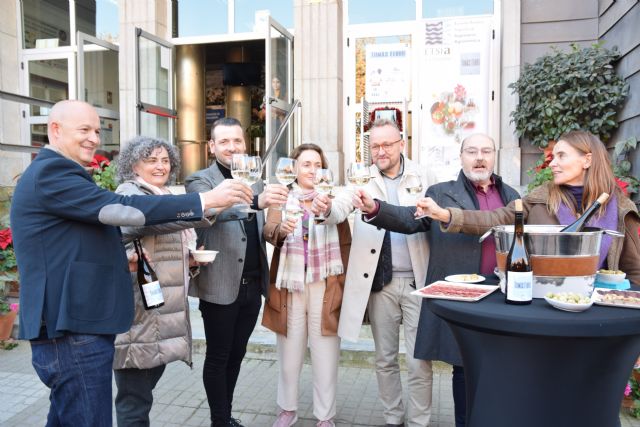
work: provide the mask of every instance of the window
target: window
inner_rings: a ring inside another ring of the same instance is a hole
[[[118,7],[117,2],[110,0],[97,0],[93,1],[76,1],[75,7],[76,15],[76,24],[77,30],[114,44],[118,42],[119,26]]]
[[[67,59],[49,59],[47,60],[33,60],[28,62],[29,72],[29,96],[53,102],[57,102],[61,100],[68,99],[69,95],[68,74],[68,63]],[[31,116],[48,115],[50,109],[37,106],[31,106]]]
[[[422,0],[424,18],[434,18],[471,15],[493,14],[493,0]]]
[[[41,48],[48,48],[64,46],[69,46],[72,36],[70,28],[70,13],[68,0],[22,0],[22,17],[23,21],[24,45],[24,49]]]

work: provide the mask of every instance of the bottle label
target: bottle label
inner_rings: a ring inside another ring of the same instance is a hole
[[[142,285],[142,289],[146,300],[147,306],[152,307],[164,303],[164,300],[162,292],[159,281],[154,281]]]
[[[533,272],[519,272],[509,271],[507,274],[507,291],[508,299],[514,301],[530,301],[532,297]]]

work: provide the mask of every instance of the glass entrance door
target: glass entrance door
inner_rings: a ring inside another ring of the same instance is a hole
[[[173,44],[136,27],[136,53],[135,57],[137,77],[136,84],[136,101],[138,112],[136,120],[136,133],[149,136],[161,138],[174,144],[174,122],[177,116],[174,105],[173,86],[174,79],[173,72],[175,60],[175,50]]]
[[[119,90],[118,67],[118,46],[78,31],[77,80],[77,98],[94,106],[100,115],[101,127],[101,149],[106,151],[113,155],[117,154],[120,150],[119,131]]]
[[[293,36],[281,25],[270,17],[265,44],[265,103],[266,107],[265,130],[267,144],[273,144],[275,139],[287,113],[291,108],[293,101]],[[289,122],[279,139],[275,142],[276,146],[267,160],[267,177],[275,169],[275,165],[279,157],[287,157],[293,148],[293,128]]]

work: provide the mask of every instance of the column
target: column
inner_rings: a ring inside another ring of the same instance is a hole
[[[501,16],[502,40],[501,53],[501,76],[500,97],[501,101],[500,116],[500,139],[498,143],[500,147],[499,158],[499,168],[497,173],[502,176],[506,183],[518,187],[521,183],[521,152],[519,139],[515,133],[515,125],[511,123],[510,113],[515,110],[519,99],[507,86],[518,79],[520,72],[520,25],[521,19],[520,0],[516,1],[505,1],[501,2],[502,11]]]
[[[180,175],[180,182],[184,182],[184,178],[205,167],[207,141],[205,125],[205,57],[203,45],[182,45],[176,47],[176,108],[180,113],[180,119],[176,120],[177,134],[177,144],[180,150],[182,165]]]
[[[295,98],[300,99],[302,104],[302,142],[314,142],[321,146],[325,152],[337,179],[342,180],[344,167],[343,140],[343,78],[342,74],[343,42],[343,2],[339,0],[294,0],[295,29],[294,50],[294,90]]]

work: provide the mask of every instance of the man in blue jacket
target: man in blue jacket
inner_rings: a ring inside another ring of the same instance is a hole
[[[78,101],[61,101],[51,109],[48,122],[49,145],[42,149],[21,177],[15,190],[11,210],[11,222],[16,256],[21,277],[20,298],[20,338],[31,340],[32,363],[42,382],[51,389],[48,425],[112,426],[112,364],[115,334],[128,331],[133,317],[133,296],[127,260],[118,225],[150,225],[180,220],[199,220],[206,208],[222,209],[237,203],[252,202],[251,189],[230,179],[221,187],[205,193],[176,196],[121,196],[97,187],[85,168],[91,161],[100,143],[100,118],[91,105]]]

